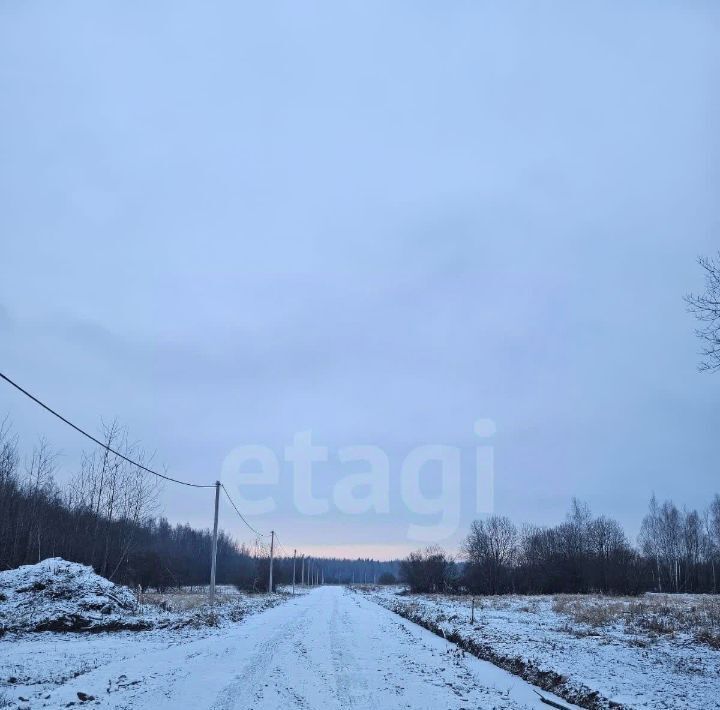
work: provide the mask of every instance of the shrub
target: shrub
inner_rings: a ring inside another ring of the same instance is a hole
[[[455,578],[453,561],[440,547],[429,547],[422,551],[417,551],[410,554],[400,565],[401,579],[409,585],[412,592],[417,593],[426,593],[447,591],[451,588]]]

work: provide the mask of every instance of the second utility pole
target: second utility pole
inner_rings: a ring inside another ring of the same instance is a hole
[[[274,545],[274,529],[271,533],[271,542],[270,557],[269,574],[268,593],[272,593],[273,589],[273,567]]]
[[[297,552],[295,548],[293,558],[293,572],[292,591],[293,596],[295,593],[296,570],[296,556]]]
[[[218,521],[220,482],[216,480],[215,489],[216,487],[215,496],[214,521],[211,558],[211,570],[210,583],[209,600],[211,605],[213,605],[215,600],[216,584],[216,568],[217,546]]]

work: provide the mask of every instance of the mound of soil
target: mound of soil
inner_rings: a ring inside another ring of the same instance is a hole
[[[51,558],[34,565],[26,565],[13,570],[0,572],[0,634],[10,631],[80,631],[138,630],[150,627],[149,622],[137,616],[137,606],[135,596],[128,588],[116,585],[95,573],[91,567],[67,561],[61,558]]]

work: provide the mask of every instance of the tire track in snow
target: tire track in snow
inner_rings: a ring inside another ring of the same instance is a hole
[[[310,610],[306,608],[298,615],[290,625],[276,630],[272,637],[259,644],[232,681],[222,688],[210,710],[239,710],[245,707],[252,708],[256,707],[255,703],[262,701],[266,688],[270,685],[264,682],[272,675],[277,657],[281,652],[282,647],[291,644],[297,645],[296,636],[298,632],[307,628],[307,618]],[[295,694],[295,707],[300,708],[304,707],[301,696]],[[247,705],[250,700],[254,701]]]

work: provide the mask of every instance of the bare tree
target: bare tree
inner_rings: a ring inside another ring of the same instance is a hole
[[[720,495],[715,495],[705,515],[705,527],[707,543],[707,554],[710,562],[712,579],[712,591],[717,593],[718,589],[716,571],[718,559],[720,556]]]
[[[681,543],[681,555],[683,571],[683,587],[685,591],[694,591],[698,585],[698,574],[703,551],[706,547],[704,532],[700,515],[694,510],[690,511],[684,510],[682,516]]]
[[[18,437],[13,432],[7,416],[0,423],[0,565],[5,566],[17,549],[21,529],[15,523],[15,513],[17,493],[17,473],[19,466],[20,456],[18,448]]]
[[[158,480],[111,452],[111,448],[144,465],[150,461],[138,444],[129,443],[127,430],[114,421],[108,424],[103,424],[102,436],[107,448],[103,450],[96,449],[83,457],[80,471],[71,483],[68,501],[89,512],[93,519],[92,530],[88,532],[93,542],[91,561],[103,575],[113,578],[124,561],[134,541],[134,536],[139,524],[143,522],[155,512],[159,490]]]
[[[655,580],[658,591],[663,591],[662,580],[661,555],[662,551],[660,540],[660,515],[656,497],[654,493],[650,501],[648,514],[643,519],[638,540],[641,550],[645,557],[653,561]]]
[[[30,517],[27,535],[27,553],[30,557],[30,550],[37,548],[37,561],[42,560],[42,542],[44,523],[43,517],[39,513],[39,507],[42,500],[54,496],[57,490],[54,479],[57,455],[51,448],[48,442],[44,437],[40,437],[38,443],[33,449],[31,456],[26,462],[25,471],[26,475],[25,486],[26,493],[33,502],[30,511]]]
[[[702,359],[698,369],[713,372],[720,370],[720,251],[716,256],[709,258],[701,257],[697,260],[705,273],[706,290],[702,295],[688,294],[685,299],[689,309],[703,325],[696,330],[697,336],[704,342],[701,354]]]
[[[659,530],[659,540],[662,558],[664,561],[667,574],[674,592],[680,591],[680,573],[681,539],[683,527],[683,521],[681,513],[672,501],[667,501],[660,507]]]
[[[468,581],[470,586],[494,594],[506,591],[510,578],[509,569],[516,555],[517,529],[509,518],[502,516],[492,516],[486,520],[477,520],[472,523],[470,532],[463,545],[463,550],[468,562]]]

